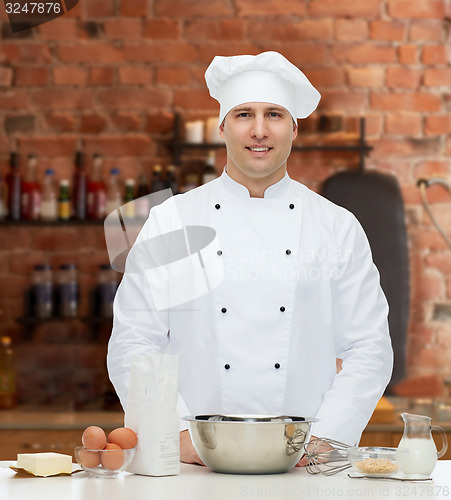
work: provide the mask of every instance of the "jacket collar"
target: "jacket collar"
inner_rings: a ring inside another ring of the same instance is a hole
[[[222,187],[231,194],[245,198],[250,198],[250,194],[247,188],[234,180],[227,174],[225,166],[223,172],[219,179]],[[281,180],[267,188],[264,193],[264,198],[280,198],[288,194],[291,182],[293,182],[286,172],[285,175]]]

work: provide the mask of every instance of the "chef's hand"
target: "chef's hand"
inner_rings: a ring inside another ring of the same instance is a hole
[[[205,466],[205,465],[199,457],[196,452],[192,444],[188,429],[180,432],[180,459],[182,463],[196,464],[200,465]]]
[[[315,451],[321,453],[321,452],[325,452],[333,450],[334,448],[326,443],[319,445],[315,449]],[[305,467],[307,464],[307,458],[305,454],[301,459],[296,465],[298,467]],[[313,440],[318,439],[317,437],[313,436],[312,436],[310,441],[306,448],[307,448],[307,452],[310,452],[313,447],[311,444]]]

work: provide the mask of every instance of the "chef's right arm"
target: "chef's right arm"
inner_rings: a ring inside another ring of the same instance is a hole
[[[152,267],[154,257],[151,253],[149,242],[152,238],[164,233],[174,227],[172,210],[161,210],[162,205],[152,208],[151,214],[140,233],[127,258],[125,271],[114,300],[114,312],[112,333],[108,344],[107,365],[109,376],[122,405],[125,411],[128,392],[131,365],[134,356],[152,352],[164,352],[168,346],[169,316],[167,309],[157,310],[152,292],[144,271]],[[180,418],[189,414],[189,410],[182,396],[178,394],[178,413]],[[187,429],[186,421],[180,419],[180,431]]]

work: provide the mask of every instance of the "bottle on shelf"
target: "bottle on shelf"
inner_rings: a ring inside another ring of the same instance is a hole
[[[41,207],[41,219],[48,221],[53,221],[58,219],[58,201],[57,190],[54,179],[54,169],[46,169],[44,179],[42,184]]]
[[[5,179],[7,188],[7,209],[9,218],[17,221],[21,219],[21,202],[22,180],[19,168],[19,158],[17,152],[12,152],[10,155],[10,169]]]
[[[121,206],[122,202],[122,189],[119,177],[120,172],[118,168],[112,168],[110,172],[110,177],[108,182],[107,191],[106,212],[106,216],[112,212]]]
[[[22,184],[22,194],[21,198],[22,202],[22,219],[29,220],[36,220],[40,217],[41,193],[40,186],[37,177],[37,156],[30,154],[28,158],[26,174]]]
[[[136,207],[133,201],[135,199],[134,194],[134,189],[135,183],[134,179],[128,179],[125,181],[124,208],[124,213],[125,217],[130,218],[134,218],[136,215]]]
[[[14,363],[14,354],[11,345],[11,338],[8,336],[2,336],[0,339],[0,409],[11,409],[17,406],[16,377]]]
[[[71,215],[71,208],[69,190],[69,181],[66,179],[62,179],[60,182],[60,188],[58,202],[58,216],[59,220],[69,220]]]
[[[140,174],[138,180],[137,195],[135,204],[136,208],[136,216],[140,218],[147,218],[149,214],[150,207],[149,192],[149,188],[147,182],[147,178],[145,174]]]
[[[97,297],[98,313],[101,317],[110,318],[113,316],[113,302],[118,286],[117,273],[113,270],[109,264],[100,264],[97,277]]]
[[[87,190],[87,215],[88,219],[103,219],[105,215],[106,203],[107,199],[106,186],[103,180],[102,169],[103,171],[103,157],[99,154],[95,154],[93,158],[93,165],[92,176],[88,179]]]
[[[73,180],[73,214],[76,219],[82,220],[86,219],[86,214],[87,202],[86,198],[87,194],[87,178],[85,170],[84,157],[83,153],[81,151],[77,151],[75,157],[75,170]]]
[[[79,289],[77,277],[77,264],[69,263],[67,264],[61,264],[57,274],[56,295],[56,299],[58,316],[65,318],[69,318],[76,317],[78,313],[79,299]]]
[[[176,174],[176,167],[173,165],[169,165],[167,168],[166,175],[167,173],[166,180],[166,188],[170,188],[172,192],[172,196],[178,194],[178,184]]]
[[[33,316],[40,319],[53,317],[53,283],[51,266],[48,264],[39,264],[34,267],[31,290],[31,307]]]
[[[150,193],[153,193],[161,191],[167,188],[162,178],[162,168],[160,164],[158,164],[154,166],[150,188]]]
[[[211,150],[208,154],[207,158],[202,174],[202,184],[203,184],[207,183],[216,178],[217,178],[217,174],[215,166],[215,160],[216,158],[215,151]]]
[[[4,220],[5,219],[7,215],[6,186],[1,177],[0,178],[0,220]]]

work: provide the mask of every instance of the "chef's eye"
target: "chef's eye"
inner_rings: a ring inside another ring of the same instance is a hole
[[[246,117],[250,116],[250,113],[246,112],[243,112],[239,113],[235,116],[240,117]]]
[[[268,115],[268,116],[278,118],[282,116],[281,113],[274,111],[273,112],[269,112]]]

